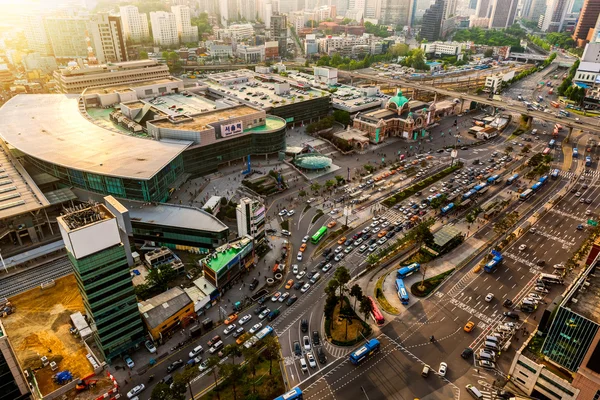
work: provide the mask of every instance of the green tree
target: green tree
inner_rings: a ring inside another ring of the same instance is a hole
[[[336,180],[338,185],[342,184],[345,180],[345,178],[344,177],[340,175],[336,175],[335,177],[335,181]]]
[[[335,186],[336,182],[335,180],[327,180],[325,183],[326,188],[330,190]]]
[[[335,270],[334,275],[335,280],[338,282],[340,294],[340,298],[339,300],[341,304],[343,300],[343,295],[345,291],[345,285],[350,281],[351,277],[349,270],[344,266],[340,266]]]
[[[363,296],[362,288],[357,284],[354,284],[351,288],[349,292],[350,296],[354,297],[354,305],[353,307],[356,311],[356,302],[362,300]]]
[[[360,312],[364,315],[364,319],[366,323],[368,315],[372,310],[371,303],[369,299],[365,296],[360,300],[359,307]]]
[[[260,359],[259,355],[253,348],[249,348],[243,347],[242,350],[243,355],[246,367],[247,367],[253,378],[251,379],[252,385],[252,393],[256,393],[256,369],[259,363]]]
[[[421,247],[422,244],[429,244],[433,242],[433,235],[430,230],[429,225],[424,222],[419,224],[414,228],[412,232],[414,236],[414,239],[417,245],[417,247]]]
[[[198,32],[200,36],[212,34],[213,30],[212,26],[209,22],[208,14],[206,13],[202,13],[197,17],[199,18],[192,18],[190,23],[194,26],[198,27]]]
[[[144,59],[148,59],[148,53],[146,51],[140,50],[139,53],[139,59],[144,60]]]
[[[484,51],[484,57],[489,58],[493,56],[493,49],[489,48]]]
[[[242,381],[244,374],[243,368],[239,365],[233,364],[223,364],[220,369],[220,372],[231,386],[233,392],[233,396],[234,400],[237,400],[237,388],[238,384]]]
[[[269,375],[272,375],[272,367],[273,361],[279,361],[280,355],[279,343],[275,337],[271,336],[267,336],[263,341],[264,348],[263,352],[263,356],[269,363]]]
[[[207,362],[207,366],[211,372],[212,372],[215,384],[215,391],[217,395],[217,398],[220,400],[220,394],[218,384],[218,371],[217,371],[220,361],[219,357],[216,356],[212,356],[208,358]]]
[[[242,353],[239,347],[234,343],[232,343],[224,347],[224,354],[232,359],[232,364],[235,364],[235,357],[239,357],[243,354]]]
[[[390,54],[395,57],[404,56],[406,56],[409,50],[409,46],[405,44],[400,43],[393,46],[388,50],[389,54]]]
[[[183,370],[175,375],[173,380],[172,391],[176,393],[177,396],[180,396],[181,400],[186,399],[186,390],[190,389],[189,390],[190,397],[193,398],[194,395],[191,388],[191,381],[197,376],[199,372],[197,368],[190,367]]]
[[[174,280],[177,276],[177,272],[168,264],[164,264],[150,269],[146,278],[148,285],[161,292],[168,290],[168,284]]]
[[[351,121],[349,112],[342,110],[334,110],[333,115],[335,119],[335,121],[342,124],[345,126],[349,126]]]
[[[186,396],[181,396],[175,393],[167,384],[163,383],[159,383],[153,388],[150,399],[153,400],[183,400]]]
[[[512,146],[507,146],[504,150],[504,152],[507,156],[514,151],[512,150],[514,150]]]
[[[317,182],[314,182],[310,187],[313,192],[317,192],[321,189],[321,185]]]

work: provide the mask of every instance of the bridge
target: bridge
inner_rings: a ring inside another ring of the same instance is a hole
[[[540,111],[530,111],[520,104],[509,104],[505,102],[471,94],[458,92],[416,83],[409,82],[402,79],[390,79],[382,77],[347,71],[338,70],[338,76],[381,82],[398,87],[402,87],[436,93],[443,96],[459,99],[464,105],[464,101],[471,101],[522,114],[531,118],[535,118],[552,123],[557,123],[569,129],[569,135],[573,129],[578,129],[596,133],[600,133],[600,126],[588,123],[583,121],[577,122],[573,119],[562,117],[558,117],[553,114],[547,113]]]
[[[509,54],[509,58],[514,58],[518,60],[520,60],[518,59],[529,61],[527,60],[544,61],[547,57],[547,55],[543,55],[527,53],[515,53],[512,52]]]

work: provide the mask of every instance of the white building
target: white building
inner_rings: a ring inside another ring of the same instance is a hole
[[[361,53],[367,52],[373,54],[380,54],[382,50],[382,43],[380,39],[368,34],[364,34],[361,36],[348,35],[342,36],[330,36],[319,39],[319,50],[330,55],[336,52],[343,56],[352,56]]]
[[[248,24],[231,24],[228,28],[217,30],[217,38],[221,40],[228,38],[238,40],[247,38],[251,38],[255,33],[252,24],[246,23]]]
[[[144,13],[140,14],[138,8],[132,5],[127,6],[123,6],[119,8],[123,31],[126,38],[134,42],[137,42],[150,37],[147,14]]]
[[[175,14],[162,11],[151,12],[150,15],[154,44],[161,46],[171,46],[179,44],[179,38],[178,34]]]
[[[467,43],[453,42],[445,42],[437,41],[430,43],[422,43],[421,48],[425,54],[432,54],[435,56],[448,55],[452,55],[457,56],[462,54],[462,49],[466,47]]]
[[[266,207],[262,202],[245,197],[240,199],[240,201],[236,208],[236,215],[238,234],[239,237],[248,236],[252,236],[257,244],[261,242],[265,239],[265,223]]]
[[[265,55],[265,45],[258,46],[238,45],[236,49],[236,53],[237,57],[242,58],[245,62],[250,63],[254,63],[264,61]]]
[[[318,44],[316,40],[316,35],[312,34],[307,34],[304,43],[305,54],[308,56],[310,55],[317,54],[318,52]]]
[[[335,85],[338,81],[338,71],[336,68],[326,67],[322,67],[314,66],[313,71],[315,81],[322,83],[325,83],[329,85]]]
[[[255,21],[257,14],[257,0],[239,0],[239,9],[240,17],[248,21]]]
[[[178,5],[176,6],[172,6],[171,10],[175,17],[176,24],[178,36],[181,43],[198,42],[198,29],[196,26],[192,26],[191,21],[191,11],[189,7],[184,5]]]
[[[219,58],[217,59],[233,57],[233,50],[232,45],[228,44],[221,44],[211,43],[207,46],[209,54],[213,58]]]

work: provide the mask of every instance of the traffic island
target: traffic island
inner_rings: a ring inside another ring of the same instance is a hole
[[[439,286],[443,283],[445,279],[453,273],[455,269],[453,268],[449,270],[437,275],[430,278],[423,280],[425,281],[420,280],[414,283],[411,287],[411,292],[414,296],[419,297],[426,297],[430,294]]]
[[[325,332],[328,340],[333,344],[339,346],[353,346],[357,343],[363,340],[364,337],[368,337],[372,332],[370,326],[359,317],[351,306],[350,301],[345,296],[342,303],[338,302],[333,310],[331,318],[326,317],[325,324]]]
[[[388,301],[384,294],[383,285],[386,278],[390,273],[396,270],[392,270],[381,276],[378,280],[376,284],[375,291],[375,295],[376,299],[382,310],[389,314],[395,315],[399,315],[400,311],[391,305]]]

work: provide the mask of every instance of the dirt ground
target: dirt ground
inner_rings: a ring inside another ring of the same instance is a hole
[[[111,379],[108,378],[105,373],[102,373],[89,380],[97,380],[95,387],[87,389],[88,390],[79,391],[75,389],[68,391],[65,395],[67,399],[72,400],[94,400],[108,392],[110,390],[114,388],[114,385]]]
[[[70,333],[70,314],[79,311],[85,313],[83,303],[73,275],[56,280],[56,286],[43,290],[36,288],[9,299],[16,308],[16,312],[2,320],[22,367],[34,370],[39,387],[42,394],[48,394],[60,387],[52,381],[52,376],[57,372],[68,370],[72,373],[74,381],[93,372],[92,367],[86,357],[87,352],[81,340]],[[55,361],[58,366],[58,370],[52,372],[49,365],[42,368],[40,359],[43,355],[48,357],[49,361]]]

